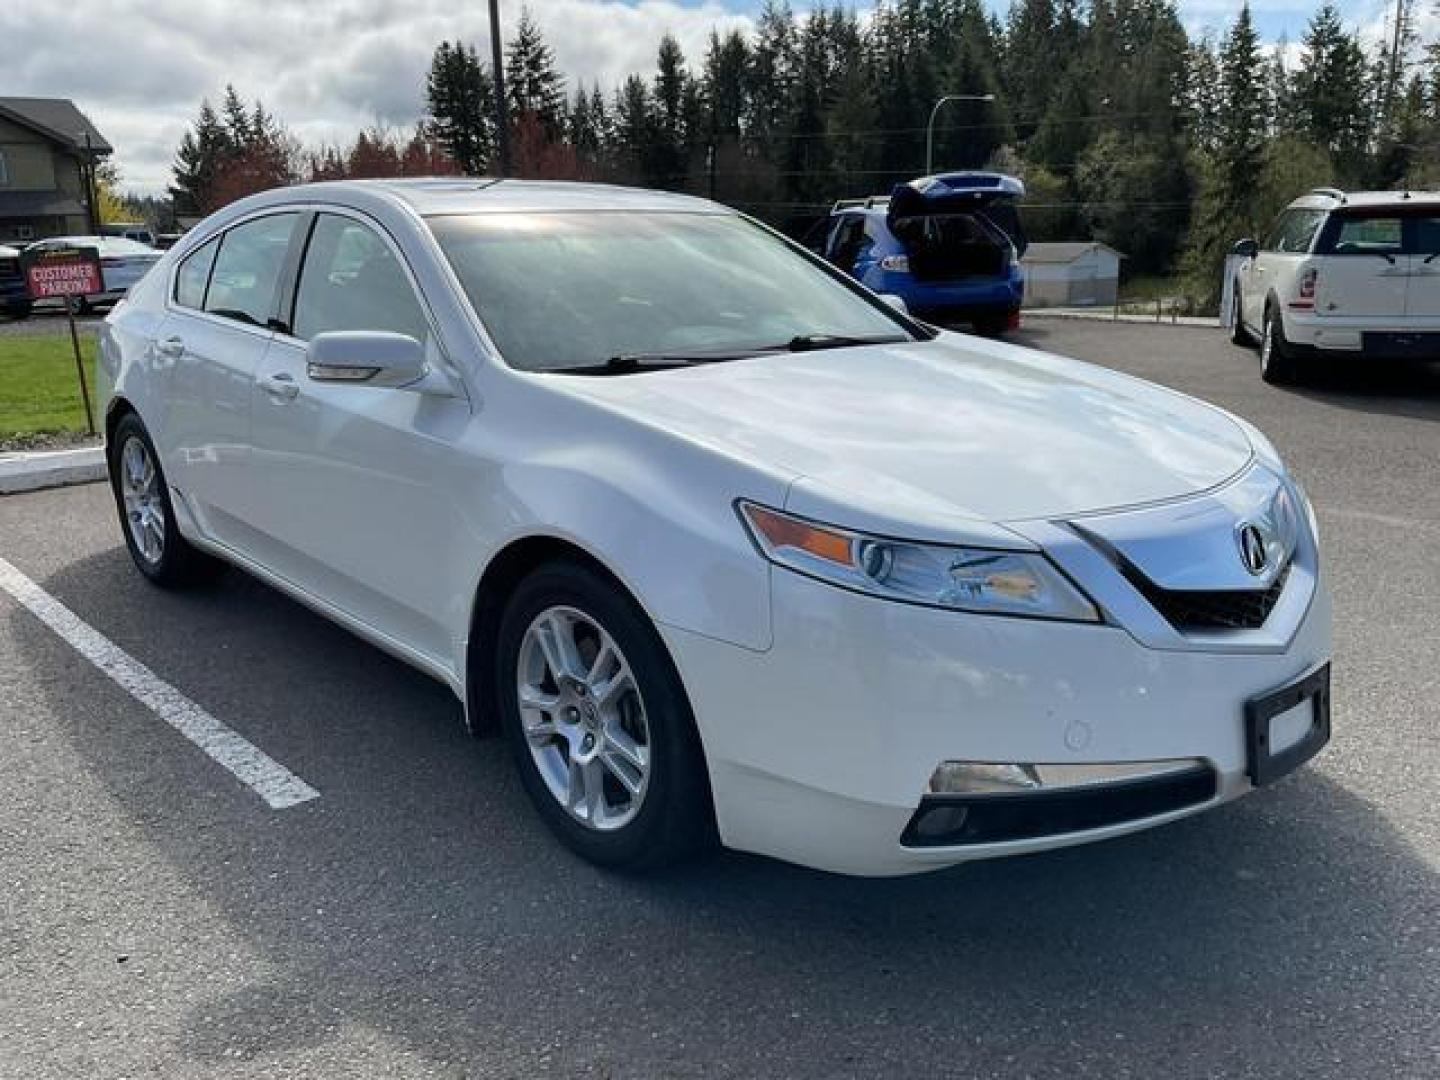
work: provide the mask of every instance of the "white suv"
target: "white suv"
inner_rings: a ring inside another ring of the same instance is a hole
[[[1243,258],[1234,272],[1231,319],[1234,340],[1241,345],[1260,340],[1262,378],[1275,384],[1296,380],[1306,359],[1333,356],[1440,359],[1440,194],[1404,192],[1347,193],[1324,187],[1294,201],[1280,214],[1265,241],[1241,240],[1232,252]]]

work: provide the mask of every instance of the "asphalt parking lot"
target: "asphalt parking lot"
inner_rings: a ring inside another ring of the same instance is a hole
[[[1283,451],[1317,503],[1336,607],[1335,740],[1315,765],[1250,798],[1176,825],[1101,845],[901,880],[853,881],[732,854],[645,879],[604,874],[566,854],[531,813],[500,742],[469,740],[447,691],[237,571],[209,589],[177,596],[152,589],[129,566],[104,486],[0,498],[0,556],[161,678],[314,787],[319,797],[277,811],[215,765],[0,589],[0,1076],[808,1076],[1432,1078],[1440,1074],[1440,369],[1328,374],[1303,390],[1278,390],[1260,382],[1255,359],[1216,330],[1032,319],[1021,340],[1146,376],[1232,408],[1261,426]]]

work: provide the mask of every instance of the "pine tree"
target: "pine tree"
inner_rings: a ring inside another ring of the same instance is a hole
[[[668,32],[661,37],[657,58],[657,73],[654,79],[652,96],[656,144],[651,150],[650,161],[654,180],[662,187],[682,188],[687,157],[687,99],[690,80],[685,68],[683,53],[677,40]]]
[[[442,41],[433,55],[426,83],[426,96],[429,119],[425,126],[427,136],[434,139],[465,174],[482,175],[490,163],[494,149],[494,93],[490,75],[480,60],[473,45]]]
[[[184,134],[172,168],[173,182],[169,189],[178,213],[197,215],[207,214],[215,208],[214,197],[216,180],[231,151],[231,143],[224,125],[207,99],[202,104],[194,124]]]
[[[563,135],[565,100],[564,79],[556,67],[553,49],[544,41],[543,34],[526,7],[522,11],[515,35],[507,47],[505,72],[506,90],[515,121],[527,113],[535,115],[549,140],[559,141]]]
[[[732,30],[722,38],[712,29],[705,58],[702,79],[703,91],[710,115],[709,128],[714,139],[721,141],[739,139],[746,106],[746,94],[750,60],[750,48],[742,32]]]
[[[1066,57],[1056,52],[1053,38],[1056,32],[1057,16],[1053,0],[1018,0],[1009,9],[1005,34],[1006,54],[1001,72],[1004,83],[1004,92],[1016,121],[1017,133],[1022,141],[1030,138],[1037,129],[1053,91],[1057,60],[1063,65]]]
[[[1294,105],[1303,135],[1318,146],[1329,150],[1342,171],[1355,172],[1368,141],[1370,109],[1366,101],[1367,67],[1364,52],[1356,38],[1344,31],[1337,8],[1327,1],[1311,19],[1303,39],[1301,62],[1293,83]]]

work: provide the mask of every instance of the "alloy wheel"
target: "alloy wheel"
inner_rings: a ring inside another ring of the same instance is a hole
[[[149,448],[141,437],[130,435],[124,443],[120,455],[120,484],[128,530],[136,549],[147,563],[158,566],[164,556],[166,521],[166,514],[158,471]]]
[[[649,724],[638,684],[618,644],[597,620],[574,607],[554,606],[535,616],[522,638],[517,665],[516,684],[522,736],[548,791],[573,819],[595,831],[614,831],[631,822],[639,811],[649,786],[652,756]]]

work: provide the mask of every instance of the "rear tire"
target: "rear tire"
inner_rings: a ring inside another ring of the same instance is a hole
[[[989,338],[1000,338],[1009,329],[1010,317],[1008,311],[997,314],[989,314],[976,318],[972,324],[975,332],[981,336]]]
[[[1233,290],[1231,340],[1234,344],[1242,346],[1251,346],[1253,342],[1243,323],[1243,306],[1239,283],[1236,282]]]
[[[500,621],[493,674],[499,697],[502,728],[510,743],[523,785],[542,818],[561,841],[584,858],[601,866],[634,871],[671,864],[713,845],[715,833],[711,798],[703,755],[687,695],[658,633],[638,605],[615,584],[590,567],[569,561],[542,565],[518,585]]]
[[[110,479],[126,545],[138,569],[154,584],[167,588],[178,588],[215,579],[226,568],[224,563],[192,546],[180,533],[168,487],[155,447],[139,417],[132,412],[119,419],[107,446]]]
[[[1273,306],[1267,306],[1260,350],[1261,379],[1272,385],[1289,385],[1296,381],[1297,373],[1295,361],[1289,344],[1285,339],[1282,318]]]

